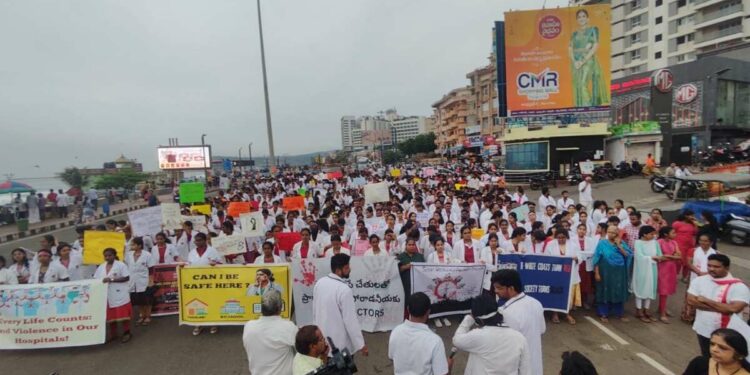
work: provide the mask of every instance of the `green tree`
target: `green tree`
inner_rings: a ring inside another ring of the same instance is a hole
[[[403,155],[401,151],[397,150],[387,150],[382,153],[383,164],[394,164],[402,160],[403,159]]]
[[[411,139],[405,141],[398,144],[398,148],[403,154],[408,156],[421,153],[429,153],[434,151],[437,147],[435,143],[435,137],[434,133],[428,133],[426,134],[421,134]]]
[[[131,191],[138,183],[148,180],[148,176],[147,174],[135,171],[131,169],[123,169],[113,174],[102,175],[95,181],[94,186],[97,189],[123,188]]]
[[[72,187],[81,189],[85,186],[89,184],[90,180],[90,176],[83,175],[79,169],[75,167],[69,167],[62,172],[57,174],[58,177],[68,185]]]

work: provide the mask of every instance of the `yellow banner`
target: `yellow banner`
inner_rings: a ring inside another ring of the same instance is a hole
[[[107,248],[112,248],[116,250],[119,261],[124,261],[125,234],[121,232],[95,231],[84,231],[83,262],[86,265],[101,265],[104,261],[103,251]]]
[[[471,235],[472,239],[479,240],[484,236],[484,230],[480,228],[473,228],[471,231]]]
[[[401,170],[399,169],[393,169],[390,171],[390,175],[393,177],[400,177],[401,175]]]
[[[211,205],[206,204],[204,205],[194,205],[191,207],[191,211],[200,213],[201,214],[206,215],[210,215],[212,214]]]
[[[281,292],[284,304],[281,316],[286,319],[290,319],[291,297],[291,275],[289,264],[284,265],[236,265],[181,267],[178,273],[180,315],[180,324],[187,325],[241,325],[250,320],[258,319],[261,315],[261,297],[264,292],[272,289]],[[272,274],[270,278],[258,271],[262,269],[268,269]]]
[[[575,111],[604,110],[610,105],[610,61],[611,19],[609,3],[579,7],[555,8],[505,13],[505,43],[508,107],[513,115]]]

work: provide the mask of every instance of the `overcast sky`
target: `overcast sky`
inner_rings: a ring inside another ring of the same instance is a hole
[[[248,142],[253,142],[254,156],[268,153],[255,1],[249,0],[73,0],[69,1],[5,0],[0,3],[0,125],[3,129],[0,174],[13,173],[18,177],[51,176],[67,166],[96,167],[123,154],[143,162],[146,170],[156,169],[156,146],[176,136],[182,144],[199,144],[202,132],[217,155],[236,155],[240,145],[246,158]],[[491,51],[493,21],[501,19],[503,11],[540,7],[543,1],[500,0],[265,0],[262,7],[276,153],[280,156],[341,148],[339,121],[342,115],[367,115],[393,106],[406,115],[431,115],[431,104],[451,89],[467,84],[465,73],[485,64]],[[565,5],[568,1],[548,0],[547,7]]]

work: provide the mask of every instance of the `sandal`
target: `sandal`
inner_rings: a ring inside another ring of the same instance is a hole
[[[638,319],[645,323],[651,323],[651,319],[650,319],[645,316],[642,316],[638,317]]]
[[[218,332],[219,328],[217,327],[211,327],[210,330],[210,334],[216,334]]]
[[[609,321],[607,317],[605,316],[600,316],[600,321],[603,323],[608,323]]]
[[[665,324],[670,324],[670,323],[669,319],[665,316],[663,316],[658,320]]]
[[[571,325],[576,325],[577,322],[576,321],[571,315],[567,315],[567,322]]]
[[[132,335],[128,332],[124,334],[121,339],[121,343],[126,343],[130,341],[132,337]]]
[[[141,322],[142,327],[143,326],[148,326],[150,324],[151,320],[150,318],[147,318],[145,319]]]
[[[557,324],[561,323],[560,322],[559,317],[557,316],[553,316],[552,319],[552,323]]]
[[[142,317],[138,319],[135,324],[138,325],[143,325],[144,321],[144,317],[143,319]]]
[[[630,319],[624,316],[622,316],[619,318],[621,322],[630,322]]]
[[[197,336],[201,334],[202,330],[202,327],[195,327],[192,332],[193,337],[194,336]]]
[[[656,322],[659,320],[651,316],[647,311],[645,314],[644,312],[644,317],[648,319],[649,319],[650,322]]]

